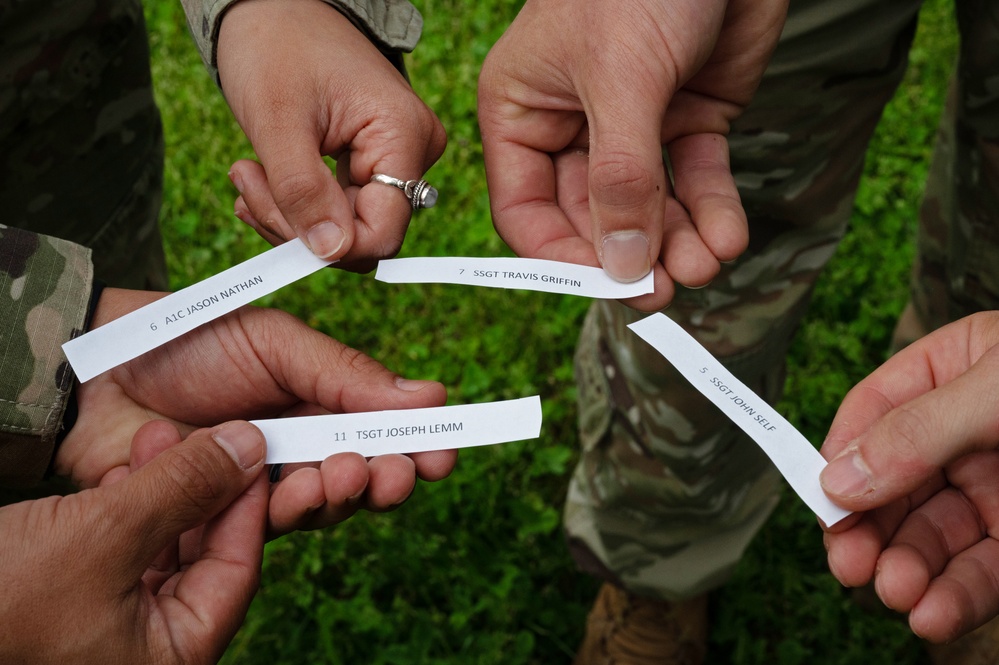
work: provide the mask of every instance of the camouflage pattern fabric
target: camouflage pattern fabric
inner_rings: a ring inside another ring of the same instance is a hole
[[[910,287],[910,306],[922,330],[927,332],[977,311],[999,309],[999,7],[984,0],[956,3],[956,15],[962,38],[959,55],[960,68],[950,85],[945,114],[938,129],[933,160],[921,212],[917,251]],[[900,347],[914,340],[901,329],[896,331],[895,347]]]
[[[141,4],[136,0],[51,0],[40,2],[0,0],[0,203],[7,225],[51,237],[39,240],[37,258],[25,249],[31,234],[19,236],[16,255],[6,242],[2,249],[11,291],[5,293],[5,328],[14,331],[4,353],[3,396],[9,402],[4,415],[0,472],[7,484],[29,484],[39,479],[49,464],[55,435],[60,429],[72,376],[59,349],[73,328],[81,328],[93,277],[122,288],[166,290],[168,283],[158,221],[162,183],[163,147],[160,117],[153,99],[146,32]],[[77,285],[69,277],[34,287],[36,267],[53,279],[64,273],[78,275],[80,252],[87,252],[85,285]],[[90,253],[76,244],[93,250],[93,266],[91,274]]]
[[[89,250],[74,243],[0,225],[0,313],[4,353],[0,361],[0,487],[25,484],[39,480],[47,469],[74,377],[60,346],[84,328],[92,280],[92,269]]]
[[[167,289],[166,270],[157,222],[162,184],[163,145],[160,118],[153,98],[146,33],[141,4],[136,0],[54,0],[33,2],[0,0],[0,206],[9,225],[75,242],[93,249],[96,276],[114,287]]]
[[[750,250],[703,290],[681,290],[666,314],[680,323],[747,385],[773,403],[782,395],[784,355],[808,302],[815,280],[846,230],[868,142],[886,103],[902,79],[920,5],[915,0],[792,0],[786,29],[754,102],[733,128],[730,140],[733,168],[750,221]],[[569,484],[564,527],[580,567],[641,595],[677,600],[701,594],[723,583],[777,502],[781,486],[779,475],[759,449],[625,325],[644,316],[617,303],[601,302],[592,306],[582,330],[576,356],[582,458]],[[994,4],[976,0],[957,3],[962,35],[962,57],[952,102],[944,119],[922,215],[919,254],[913,277],[912,307],[927,330],[979,309],[999,309],[999,153],[995,141],[999,133],[999,25]]]

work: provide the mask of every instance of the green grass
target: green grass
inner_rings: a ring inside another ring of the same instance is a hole
[[[292,312],[314,327],[364,351],[405,376],[443,381],[454,404],[542,394],[545,422],[540,440],[462,452],[455,474],[441,483],[420,485],[409,502],[391,514],[358,516],[331,530],[290,535],[268,545],[262,588],[224,660],[228,663],[569,663],[597,583],[575,571],[561,535],[560,514],[567,478],[576,457],[572,352],[587,302],[573,298],[442,285],[396,286],[376,282],[369,276],[326,270],[268,296],[262,303]],[[953,24],[946,1],[928,1],[907,81],[888,110],[873,144],[851,231],[818,286],[812,307],[792,348],[784,412],[813,442],[820,442],[844,392],[883,360],[892,326],[905,301],[913,234],[932,136],[954,50]],[[751,547],[731,583],[712,597],[711,662],[747,664],[920,663],[924,657],[902,622],[862,612],[826,571],[819,529],[808,511],[790,493]],[[147,1],[158,98],[163,109],[168,148],[163,224],[174,287],[180,288],[266,249],[266,244],[231,215],[234,193],[226,176],[229,163],[253,154],[199,61],[176,0]],[[449,133],[449,149],[427,177],[443,191],[438,207],[415,216],[401,255],[508,255],[491,226],[475,114],[475,78],[485,54],[521,4],[512,0],[417,2],[426,19],[423,42],[407,62],[416,90],[439,115]]]

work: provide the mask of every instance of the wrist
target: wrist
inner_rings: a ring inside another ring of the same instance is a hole
[[[75,380],[66,397],[66,407],[63,415],[61,428],[56,437],[55,446],[52,459],[47,476],[51,476],[54,471],[56,458],[60,448],[66,437],[75,424],[78,416],[77,390],[79,383]],[[95,279],[93,283],[84,325],[84,333],[92,328],[95,313],[99,299],[106,285],[103,280]]]
[[[101,415],[101,406],[113,403],[120,390],[109,376],[110,372],[83,383],[75,382],[72,392],[73,407],[67,407],[68,421],[64,419],[64,427],[59,444],[52,459],[49,473],[70,478],[76,483],[86,487],[96,485],[109,469],[119,463],[127,463],[127,449],[123,459],[108,461],[101,446],[92,446],[97,436],[106,436],[119,414],[108,413]],[[86,330],[95,329],[165,295],[164,293],[130,290],[108,287],[101,285],[93,296]],[[69,408],[75,408],[75,415],[69,412]]]

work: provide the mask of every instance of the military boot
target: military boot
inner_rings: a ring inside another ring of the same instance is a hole
[[[574,661],[574,665],[701,665],[704,661],[707,642],[707,594],[675,603],[633,595],[606,582],[601,588],[588,618],[585,636]]]

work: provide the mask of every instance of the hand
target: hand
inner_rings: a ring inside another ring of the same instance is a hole
[[[259,583],[267,505],[266,479],[262,475],[265,443],[261,432],[247,423],[233,422],[195,433],[182,444],[178,432],[166,422],[148,424],[135,435],[135,459],[148,459],[159,450],[165,451],[129,476],[72,495],[18,503],[0,509],[0,558],[4,579],[4,593],[0,595],[0,621],[6,637],[0,641],[0,661],[7,663],[215,663],[239,627]]]
[[[655,293],[625,302],[649,311],[667,305],[674,295],[673,279],[687,286],[703,286],[717,274],[720,262],[735,259],[748,244],[747,222],[729,166],[726,132],[751,98],[779,36],[786,11],[787,0],[674,0],[668,1],[528,0],[512,25],[488,55],[479,81],[479,114],[492,211],[497,230],[518,255],[600,266],[612,277],[627,282],[655,273]],[[667,178],[661,147],[667,147],[673,178]]]
[[[908,614],[913,632],[934,642],[951,641],[999,614],[999,493],[996,486],[999,465],[999,311],[972,315],[937,331],[907,347],[852,389],[841,405],[821,452],[831,461],[820,477],[826,492],[837,504],[855,511],[867,511],[828,529],[825,538],[831,572],[846,586],[861,586],[874,579],[877,593],[888,607]]]
[[[243,159],[234,165],[230,177],[242,193],[250,182],[269,181],[269,209],[245,220],[274,245],[298,235],[320,257],[340,260],[341,267],[369,271],[377,259],[395,255],[401,246],[412,210],[403,192],[368,180],[376,172],[406,180],[420,178],[442,154],[447,140],[442,124],[381,52],[337,10],[318,0],[242,0],[227,11],[221,24],[217,55],[221,83],[229,105],[263,164]],[[321,157],[325,154],[337,160],[336,180]],[[253,210],[261,208],[249,201]]]
[[[128,464],[128,445],[134,433],[148,420],[171,420],[183,434],[227,420],[441,406],[447,398],[443,386],[435,382],[403,380],[369,358],[312,329],[290,315],[276,310],[245,306],[77,387],[79,417],[58,451],[55,471],[91,488],[111,469]],[[296,465],[295,471],[275,485],[268,510],[271,537],[297,529],[320,528],[346,519],[360,508],[385,512],[406,500],[418,478],[436,481],[449,475],[456,461],[455,450],[415,454],[379,456],[368,461],[353,452],[328,457],[319,467]],[[95,327],[154,300],[163,294],[105,288],[95,314]]]

